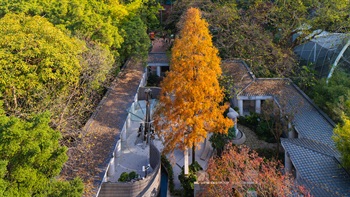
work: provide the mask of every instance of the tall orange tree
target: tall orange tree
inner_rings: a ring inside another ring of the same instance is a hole
[[[221,106],[224,97],[223,90],[219,85],[218,78],[221,74],[220,59],[218,56],[218,50],[212,45],[212,39],[208,29],[208,24],[201,16],[200,11],[195,8],[191,8],[184,14],[179,37],[175,41],[171,56],[171,69],[161,84],[162,90],[159,107],[156,114],[155,119],[156,130],[158,130],[163,138],[165,143],[164,152],[171,152],[178,148],[187,152],[187,148],[195,146],[204,141],[207,136],[208,132],[218,132],[223,133],[227,132],[228,127],[232,126],[233,122],[222,115],[228,106]]]

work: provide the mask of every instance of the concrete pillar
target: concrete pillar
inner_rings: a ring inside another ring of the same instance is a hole
[[[239,115],[242,116],[243,116],[243,100],[239,99],[238,101]]]
[[[186,149],[184,151],[184,174],[187,175],[189,174],[189,163],[188,159],[189,161],[188,154],[188,149],[186,146]]]
[[[116,158],[120,158],[122,154],[121,150],[122,152],[121,147],[121,140],[118,140],[116,147],[115,152],[114,154]]]
[[[295,132],[293,128],[291,123],[289,121],[288,126],[288,138],[295,138]]]
[[[161,73],[161,68],[162,67],[158,66],[156,68],[157,75],[160,77]]]
[[[115,166],[114,157],[113,157],[110,162],[107,174],[108,177],[113,177],[115,174]]]
[[[285,172],[288,173],[292,173],[292,164],[291,160],[287,151],[285,151]]]
[[[129,127],[128,124],[128,117],[127,120],[125,123],[123,128],[121,132],[121,141],[126,141],[127,137],[126,136],[127,128]]]
[[[261,100],[256,100],[255,103],[255,112],[259,114],[261,113]]]
[[[119,139],[115,148],[114,153],[115,156],[113,156],[119,158],[122,154],[122,144],[120,140]]]

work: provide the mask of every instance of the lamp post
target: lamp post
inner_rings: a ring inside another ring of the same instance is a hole
[[[150,164],[149,164],[145,166],[142,166],[142,171],[146,172],[145,173],[145,179],[147,177],[147,173],[149,168],[150,168]]]

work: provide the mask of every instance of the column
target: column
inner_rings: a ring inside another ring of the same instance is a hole
[[[161,67],[159,66],[156,67],[157,76],[159,76],[160,78],[161,74]]]
[[[292,164],[291,160],[287,151],[285,149],[285,172],[288,173],[292,173]]]
[[[239,99],[238,101],[239,115],[242,116],[243,116],[243,100]]]
[[[186,147],[184,151],[184,174],[187,175],[189,174],[189,166],[188,168],[189,164],[188,158],[189,160],[188,155],[188,148]]]
[[[121,147],[121,140],[118,140],[117,145],[116,143],[116,148],[114,153],[114,157],[119,158],[120,158],[122,154],[121,150],[122,152]],[[118,159],[117,160],[118,162]]]
[[[109,165],[108,172],[107,173],[108,177],[113,177],[115,173],[115,166],[114,157],[112,157],[112,158]]]
[[[288,124],[288,138],[295,138],[295,132],[293,128],[291,123],[289,121]]]
[[[255,103],[255,112],[259,114],[261,113],[261,100],[256,100]]]

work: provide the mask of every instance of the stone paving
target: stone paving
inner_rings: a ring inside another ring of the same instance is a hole
[[[238,129],[243,132],[246,136],[246,140],[244,144],[251,148],[252,149],[257,149],[264,148],[275,149],[277,144],[275,143],[268,143],[262,140],[259,140],[257,135],[249,128],[245,126],[238,124]]]

